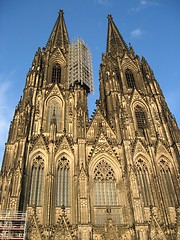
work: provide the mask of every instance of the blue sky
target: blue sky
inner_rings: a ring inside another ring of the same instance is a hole
[[[174,114],[180,127],[180,113],[179,109],[180,91],[180,30],[179,26],[180,20],[180,0],[78,0],[8,0],[1,0],[0,3],[0,164],[3,157],[4,145],[7,139],[10,121],[12,120],[15,108],[23,91],[26,75],[30,67],[35,53],[38,47],[44,47],[48,39],[58,15],[59,9],[63,9],[67,28],[71,42],[78,37],[83,39],[90,49],[92,54],[93,66],[95,89],[95,93],[89,97],[89,108],[91,113],[95,107],[95,101],[99,96],[99,66],[101,62],[101,54],[106,51],[107,29],[107,15],[112,14],[114,20],[126,43],[131,43],[135,51],[140,57],[144,56],[150,65],[162,89],[170,110]]]

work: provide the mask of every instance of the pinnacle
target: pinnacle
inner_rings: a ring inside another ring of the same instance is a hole
[[[59,11],[59,15],[64,15],[64,12],[61,8]]]
[[[113,20],[113,18],[111,14],[108,14],[108,18],[107,16],[108,20]]]

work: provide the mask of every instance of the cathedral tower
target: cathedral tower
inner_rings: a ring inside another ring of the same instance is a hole
[[[116,26],[111,15],[108,16],[107,50],[102,56],[99,75],[100,85],[99,89],[100,95],[92,120],[88,118],[88,112],[87,101],[88,93],[93,91],[93,79],[91,57],[90,51],[81,39],[70,44],[62,9],[61,10],[45,48],[37,50],[27,76],[23,95],[19,102],[12,120],[6,145],[0,178],[0,210],[14,212],[21,211],[27,213],[27,239],[66,239],[97,240],[126,239],[130,240],[169,239],[175,240],[180,237],[179,214],[179,189],[178,180],[180,136],[178,126],[167,105],[165,99],[151,68],[143,56],[142,60],[135,53],[132,46],[127,46]]]

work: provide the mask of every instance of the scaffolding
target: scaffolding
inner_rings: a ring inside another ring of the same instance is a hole
[[[16,212],[9,210],[1,212],[0,213],[0,239],[17,240],[25,240],[26,233],[26,229],[27,215],[28,214],[20,212]]]
[[[77,39],[69,46],[69,50],[68,69],[68,78],[69,86],[74,86],[75,83],[79,83],[84,86],[85,86],[88,92],[94,92],[93,76],[92,65],[92,59],[90,51],[83,41],[81,39]]]

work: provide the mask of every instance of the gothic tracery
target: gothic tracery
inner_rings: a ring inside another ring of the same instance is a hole
[[[93,91],[93,80],[91,54],[89,49],[81,39],[70,43],[62,10],[60,10],[57,20],[45,48],[39,49],[36,53],[31,67],[28,73],[22,99],[20,100],[11,123],[0,176],[0,210],[4,211],[6,218],[11,211],[27,211],[27,239],[60,239],[99,240],[122,239],[132,240],[165,239],[177,240],[180,234],[178,225],[179,217],[178,173],[179,159],[179,129],[175,120],[167,106],[165,99],[150,67],[144,58],[140,59],[131,46],[128,48],[116,26],[111,15],[108,15],[108,32],[106,53],[102,55],[99,78],[100,84],[99,88],[100,96],[96,103],[96,108],[90,120],[88,114],[88,94]],[[10,232],[5,223],[6,231],[1,228],[2,222],[0,217],[0,236],[4,233],[4,238],[17,231],[17,226]]]

